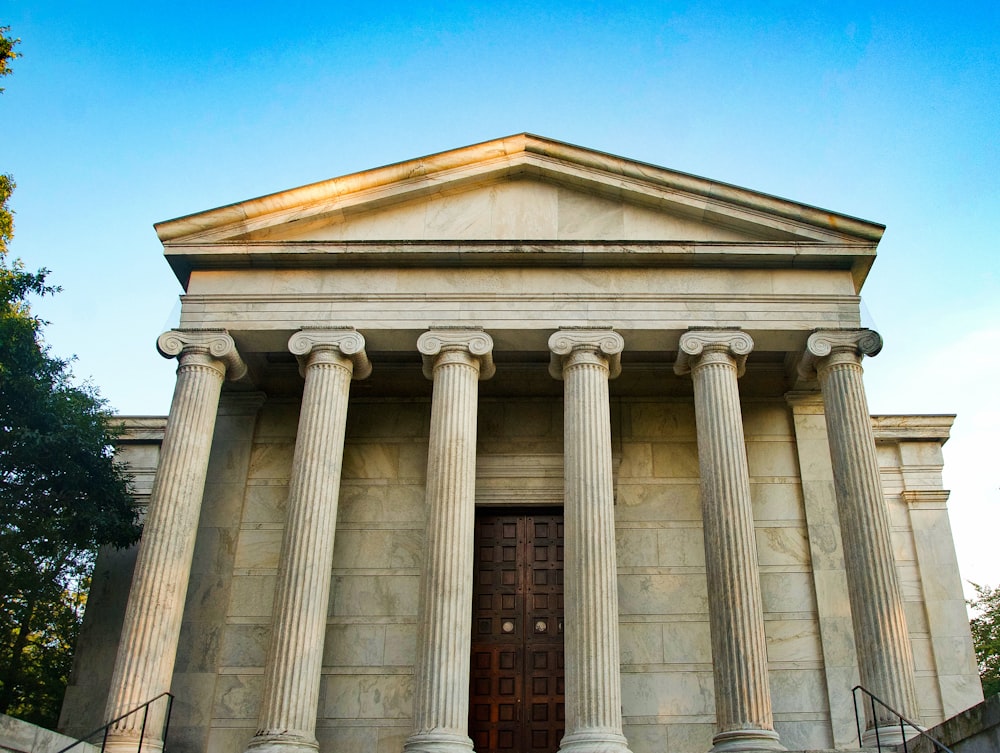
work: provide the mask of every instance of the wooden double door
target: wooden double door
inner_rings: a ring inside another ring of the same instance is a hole
[[[472,626],[469,733],[477,753],[512,751],[519,753],[556,753],[564,731],[563,549],[564,528],[562,512],[550,511],[486,512],[477,515],[475,539],[476,549]]]

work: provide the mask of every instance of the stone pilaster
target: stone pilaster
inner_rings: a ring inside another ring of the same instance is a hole
[[[576,753],[628,753],[627,741],[622,730],[621,687],[613,485],[608,380],[620,374],[620,354],[625,346],[622,336],[609,329],[566,329],[557,331],[549,339],[551,375],[564,381],[565,487],[564,491],[565,541],[565,680],[566,732],[559,750]]]
[[[351,378],[365,379],[372,369],[364,350],[364,336],[350,329],[315,329],[300,331],[291,337],[288,347],[299,359],[305,381],[289,488],[288,507],[280,570],[258,730],[247,749],[256,753],[311,753],[318,749],[315,733],[340,483]]]
[[[825,680],[830,712],[830,740],[816,744],[817,748],[846,749],[857,744],[857,727],[852,695],[846,690],[859,684],[858,665],[850,607],[848,585],[825,418],[821,394],[817,391],[791,391],[784,396],[792,414],[804,510],[806,519],[812,582],[815,590],[816,608]]]
[[[882,347],[881,337],[871,329],[854,330],[821,330],[810,335],[799,371],[806,377],[818,375],[824,404],[857,649],[861,685],[911,720],[918,718],[912,653],[891,547],[888,512],[882,490],[872,426],[863,385],[861,361],[863,355],[876,355]],[[898,721],[877,707],[874,720],[867,707],[867,727],[862,743],[874,744],[876,728],[882,745],[901,743]]]
[[[718,733],[713,737],[714,751],[783,750],[774,728],[768,674],[763,615],[746,452],[737,379],[743,372],[745,361],[754,344],[749,335],[740,331],[692,330],[681,336],[675,373],[692,375],[694,387],[713,662]]]
[[[118,717],[170,688],[172,677],[221,388],[224,379],[240,379],[247,371],[231,337],[224,330],[172,330],[161,335],[156,344],[163,357],[179,357],[176,385],[161,450],[159,466],[145,521],[115,666],[106,716],[109,720]],[[111,728],[106,749],[114,753],[130,753],[139,747],[143,717],[136,713]],[[161,733],[163,702],[151,709],[141,749],[153,751],[162,749]]]
[[[416,344],[424,359],[424,375],[433,381],[433,390],[426,489],[426,500],[429,511],[424,572],[422,584],[414,695],[414,731],[403,747],[409,753],[470,753],[473,744],[468,735],[469,673],[474,552],[475,474],[478,400],[478,381],[493,376],[492,338],[482,330],[440,328],[423,333]]]

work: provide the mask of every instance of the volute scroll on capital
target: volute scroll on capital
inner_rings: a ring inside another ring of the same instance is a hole
[[[247,374],[247,367],[239,354],[232,336],[224,329],[173,329],[161,334],[157,340],[157,350],[165,358],[174,358],[180,356],[186,351],[202,351],[226,366],[226,380],[235,381],[240,379]]]
[[[609,327],[605,328],[567,327],[558,330],[549,337],[548,346],[551,353],[549,368],[550,375],[556,379],[562,379],[566,358],[576,350],[583,349],[592,350],[601,356],[607,362],[610,380],[618,377],[621,372],[621,363],[620,356],[624,349],[624,338]]]
[[[710,329],[691,329],[681,335],[678,348],[678,357],[674,367],[674,372],[679,375],[689,374],[692,369],[692,362],[708,351],[722,351],[734,359],[738,377],[743,375],[747,358],[754,348],[754,341],[748,333],[737,329],[714,330]]]
[[[305,367],[309,354],[322,347],[333,348],[353,363],[352,379],[363,380],[371,374],[372,366],[365,350],[366,341],[363,335],[350,327],[340,328],[317,328],[301,329],[290,337],[288,344],[289,351],[299,359],[301,371]]]
[[[493,338],[481,328],[461,327],[435,327],[421,334],[417,341],[417,348],[423,359],[423,373],[426,378],[433,379],[434,364],[437,357],[444,351],[457,349],[464,350],[479,360],[479,380],[490,379],[495,373],[495,365],[492,358]]]
[[[817,365],[820,360],[836,352],[848,352],[860,359],[864,356],[876,356],[883,348],[883,341],[878,332],[865,328],[863,329],[828,330],[816,330],[808,338],[805,351],[798,367],[799,375],[805,379],[815,378]]]

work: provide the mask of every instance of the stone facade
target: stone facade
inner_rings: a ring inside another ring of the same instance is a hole
[[[565,521],[565,606],[556,623],[535,622],[535,631],[564,630],[564,751],[679,751],[847,748],[858,745],[850,688],[861,682],[928,726],[982,700],[939,472],[952,416],[868,416],[860,362],[880,339],[860,326],[858,293],[873,260],[882,226],[526,134],[304,187],[157,225],[169,261],[185,287],[180,330],[161,339],[161,352],[181,360],[177,390],[168,420],[129,419],[121,450],[150,506],[130,598],[127,590],[135,554],[107,552],[100,561],[61,727],[78,734],[165,689],[178,695],[170,731],[171,750],[222,753],[267,750],[470,751],[470,651],[473,587],[480,571],[472,526],[485,512],[556,513]],[[483,735],[515,734],[512,750],[534,750],[531,722],[511,732],[495,721]],[[135,750],[137,733],[126,725],[113,730],[115,750]]]

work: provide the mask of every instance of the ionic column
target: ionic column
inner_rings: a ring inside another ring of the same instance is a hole
[[[433,390],[426,488],[426,500],[429,510],[414,689],[414,731],[403,748],[411,753],[467,753],[473,749],[468,733],[469,693],[469,673],[474,553],[474,524],[478,381],[493,376],[492,337],[480,330],[440,328],[423,333],[416,344],[424,360],[424,375],[433,381]]]
[[[768,674],[764,625],[747,460],[737,379],[743,372],[746,358],[754,346],[750,336],[740,331],[690,331],[681,336],[675,373],[693,375],[704,533],[717,722],[713,751],[784,750],[774,729]]]
[[[144,525],[107,706],[106,719],[117,718],[170,688],[221,389],[224,379],[240,379],[247,371],[232,339],[224,330],[172,330],[161,335],[156,344],[163,357],[179,357],[176,385],[161,450],[158,469]],[[115,753],[128,753],[137,750],[143,721],[142,713],[127,717],[111,729],[106,750]],[[162,700],[150,710],[142,750],[162,750],[161,732],[164,704]]]
[[[549,338],[551,376],[564,381],[564,411],[565,621],[565,682],[566,731],[559,750],[575,753],[628,753],[628,745],[622,729],[620,662],[610,414],[608,380],[620,374],[620,354],[625,346],[622,336],[609,329],[562,329]]]
[[[255,753],[314,753],[318,748],[315,733],[321,673],[348,403],[351,379],[365,379],[371,372],[362,335],[350,329],[302,330],[291,337],[288,347],[299,359],[305,382],[289,488],[287,515],[271,637],[258,730],[246,749]]]
[[[918,718],[912,652],[897,578],[890,539],[888,512],[881,484],[873,432],[863,384],[862,355],[875,355],[881,350],[882,338],[872,330],[820,330],[810,335],[799,371],[806,377],[818,374],[825,411],[859,665],[861,685],[911,720]],[[902,743],[898,721],[877,706],[874,719],[866,703],[867,725],[862,744],[875,744],[876,727],[882,745]]]

